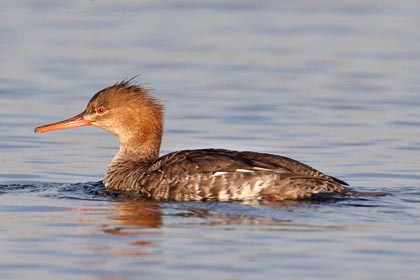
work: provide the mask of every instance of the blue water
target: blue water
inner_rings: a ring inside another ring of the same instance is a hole
[[[420,275],[420,128],[420,33],[418,15],[420,4],[414,1],[259,1],[181,1],[13,1],[0,9],[0,227],[0,279],[198,279],[418,279]],[[106,192],[101,182],[107,165],[118,149],[118,141],[113,135],[92,127],[33,135],[34,127],[69,117],[81,112],[95,91],[138,74],[136,80],[150,89],[167,106],[162,154],[181,149],[213,147],[274,153],[294,158],[348,182],[357,190],[390,192],[387,197],[324,197],[309,201],[274,203],[197,203],[153,202]]]

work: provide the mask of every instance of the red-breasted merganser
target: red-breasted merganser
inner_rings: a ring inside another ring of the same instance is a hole
[[[106,189],[113,191],[132,192],[140,193],[142,197],[158,200],[193,201],[206,200],[254,200],[258,199],[291,200],[308,198],[318,194],[333,194],[356,195],[360,193],[351,190],[346,182],[331,176],[326,175],[309,166],[289,158],[271,154],[252,152],[247,151],[243,152],[221,149],[203,149],[178,151],[159,157],[163,126],[164,107],[158,100],[151,96],[148,90],[129,81],[122,81],[104,89],[95,94],[89,102],[85,111],[75,117],[59,122],[37,127],[34,132],[42,132],[93,125],[104,129],[119,137],[120,149],[108,167],[103,183]]]

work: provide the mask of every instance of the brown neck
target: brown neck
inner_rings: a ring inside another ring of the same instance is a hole
[[[153,161],[159,157],[162,133],[162,129],[154,132],[154,134],[143,133],[139,134],[135,134],[131,137],[125,137],[122,139],[120,139],[120,150],[117,155],[120,158],[141,163],[148,163]]]
[[[159,154],[162,132],[161,126],[160,129],[151,134],[144,133],[132,134],[132,136],[120,138],[120,149],[113,159],[108,167],[103,183],[107,189],[122,190],[127,190],[127,191],[135,189],[138,181],[142,174],[149,166],[153,161],[159,158]]]
[[[119,156],[132,161],[143,162],[150,162],[158,158],[159,154],[163,129],[163,114],[151,110],[143,109],[140,114],[132,118],[129,118],[124,122],[128,125],[120,132],[118,136],[120,143],[120,150],[118,154]]]

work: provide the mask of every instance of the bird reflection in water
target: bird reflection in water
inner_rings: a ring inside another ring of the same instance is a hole
[[[101,232],[114,237],[108,246],[89,246],[88,249],[96,253],[108,253],[121,256],[149,256],[156,253],[155,248],[159,246],[160,229],[163,225],[163,216],[172,218],[167,220],[174,222],[166,222],[165,227],[187,228],[197,227],[203,228],[210,227],[221,227],[227,230],[255,230],[255,226],[258,226],[258,230],[283,231],[342,230],[340,226],[319,225],[299,223],[289,219],[283,219],[279,216],[261,216],[258,210],[260,207],[273,208],[277,211],[293,211],[303,207],[314,206],[321,203],[336,203],[340,201],[329,198],[326,202],[323,197],[306,201],[285,201],[281,202],[263,201],[251,201],[243,202],[245,213],[232,213],[231,208],[238,204],[228,203],[189,203],[179,204],[138,199],[130,199],[117,196],[116,201],[112,202],[106,210],[106,222],[102,224]],[[255,207],[256,211],[252,211]]]
[[[108,209],[106,214],[107,218],[106,223],[102,224],[102,232],[115,236],[125,236],[128,238],[120,239],[112,239],[121,241],[108,246],[88,246],[88,250],[97,253],[111,253],[116,255],[135,256],[141,256],[150,255],[148,248],[156,245],[154,239],[156,231],[152,230],[162,227],[162,216],[160,207],[156,202],[141,200],[125,200],[123,201],[114,201]],[[127,242],[131,245],[127,247]]]
[[[156,202],[144,200],[140,200],[132,201],[129,200],[125,201],[118,201],[113,204],[117,207],[112,207],[109,219],[112,223],[109,228],[104,229],[104,233],[119,235],[139,235],[139,229],[152,228],[159,228],[162,224],[162,215],[160,207]]]

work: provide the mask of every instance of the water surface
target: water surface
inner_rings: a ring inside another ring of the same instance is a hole
[[[47,1],[16,1],[3,6],[0,12],[0,105],[0,225],[0,278],[63,279],[262,279],[308,279],[418,279],[420,272],[420,176],[419,171],[420,129],[420,33],[418,15],[420,4],[415,1],[292,1],[210,1],[197,3],[193,1]],[[33,134],[33,127],[69,117],[81,112],[90,98],[97,90],[138,74],[136,80],[152,90],[167,107],[162,154],[181,149],[213,147],[276,153],[297,159],[348,182],[358,190],[390,192],[386,197],[362,198],[325,197],[309,201],[269,204],[247,203],[155,203],[106,193],[101,182],[107,165],[118,149],[118,142],[113,135],[95,128],[83,128],[40,135]]]

